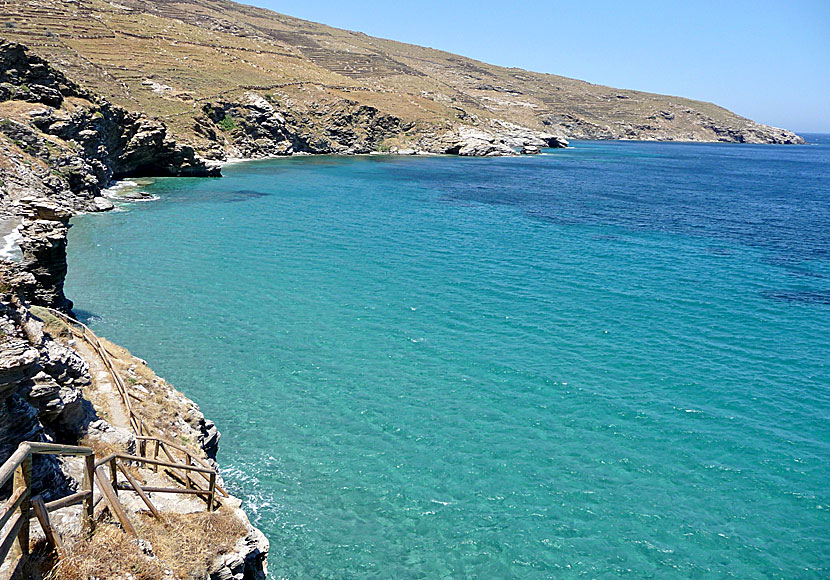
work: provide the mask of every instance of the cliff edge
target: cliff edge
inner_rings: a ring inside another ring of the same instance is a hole
[[[188,459],[180,465],[196,463],[218,469],[215,459],[220,437],[215,425],[203,415],[196,404],[159,377],[143,362],[116,345],[96,337],[94,342],[79,338],[78,325],[54,311],[28,304],[20,296],[37,281],[17,263],[0,259],[0,464],[10,457],[22,442],[44,442],[91,446],[98,459],[117,453],[147,457],[147,445],[160,440],[164,460],[179,461],[177,454]],[[130,537],[96,488],[95,532],[90,536],[83,531],[81,506],[60,508],[49,514],[56,532],[62,537],[63,549],[58,559],[47,549],[41,528],[33,525],[32,556],[24,561],[5,560],[0,568],[1,578],[79,580],[94,578],[166,578],[170,580],[263,580],[266,575],[269,544],[263,534],[250,523],[239,500],[229,495],[218,498],[218,509],[209,509],[201,498],[187,493],[195,487],[178,469],[165,469],[135,462],[112,479],[127,517],[137,532],[137,538]],[[32,472],[32,494],[47,502],[60,500],[80,490],[83,480],[83,459],[36,456]],[[114,383],[119,380],[129,385],[132,403],[127,407]],[[142,433],[154,433],[151,438],[139,437],[131,427],[133,413],[140,423]],[[146,503],[131,488],[133,480],[145,489]],[[104,345],[106,361],[95,347],[96,342]],[[2,489],[0,497],[7,500],[12,490]],[[148,512],[150,500],[158,513]],[[179,494],[159,491],[180,489]],[[225,485],[218,475],[217,486]]]

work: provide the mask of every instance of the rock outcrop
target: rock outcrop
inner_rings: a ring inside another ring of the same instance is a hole
[[[175,142],[164,123],[117,106],[81,87],[41,58],[17,43],[3,42],[0,46],[0,139],[7,159],[19,158],[22,162],[0,167],[0,179],[4,185],[1,199],[9,201],[19,196],[36,194],[58,201],[75,211],[100,211],[112,208],[112,204],[100,196],[102,191],[114,179],[130,176],[219,176],[219,169],[200,158],[192,147]]]
[[[231,552],[216,559],[208,570],[210,580],[265,580],[267,568],[267,558],[270,548],[270,543],[261,531],[249,524],[250,530],[246,536],[238,541]],[[239,507],[235,508],[239,518],[248,523],[247,515]]]
[[[89,406],[82,397],[81,388],[90,383],[88,364],[75,351],[57,342],[43,332],[43,323],[32,316],[17,294],[20,287],[31,287],[34,282],[29,274],[13,263],[0,259],[0,372],[0,463],[6,460],[22,441],[76,441],[84,430],[91,415]],[[34,460],[33,479],[35,492],[49,497],[60,496],[76,488],[77,484],[61,468],[60,461],[48,456],[38,457]]]
[[[34,198],[24,198],[21,202],[24,217],[18,243],[23,255],[21,267],[33,275],[35,284],[21,289],[21,294],[32,303],[50,307],[67,312],[71,311],[72,303],[65,296],[63,287],[67,271],[66,245],[71,211],[55,203]]]
[[[205,118],[196,120],[195,130],[218,145],[212,151],[213,156],[221,158],[224,154],[240,158],[257,158],[289,155],[297,153],[322,154],[363,154],[377,151],[386,139],[403,135],[413,127],[396,117],[381,113],[377,108],[360,104],[354,100],[342,99],[326,102],[316,102],[309,106],[299,106],[289,99],[281,99],[270,94],[266,97],[254,92],[246,92],[238,101],[215,101],[203,107]]]
[[[568,141],[557,135],[540,132],[516,125],[504,123],[493,123],[485,129],[469,126],[464,126],[436,137],[432,136],[421,139],[418,145],[420,149],[431,152],[457,155],[462,156],[478,156],[483,157],[519,155],[525,147],[534,147],[538,149],[543,147],[556,148],[567,147]]]

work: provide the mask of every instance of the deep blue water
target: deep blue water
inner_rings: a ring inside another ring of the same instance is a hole
[[[96,331],[126,346],[199,403],[224,433],[220,456],[228,481],[273,543],[269,566],[273,578],[828,578],[830,569],[830,137],[813,135],[807,147],[583,141],[539,157],[507,159],[409,158],[293,158],[229,166],[222,180],[160,179],[150,187],[160,201],[126,206],[123,212],[78,217],[71,232],[68,293]]]

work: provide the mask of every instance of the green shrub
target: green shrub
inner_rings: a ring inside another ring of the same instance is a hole
[[[218,127],[223,131],[231,131],[237,128],[237,125],[234,119],[230,116],[226,116],[218,123]]]

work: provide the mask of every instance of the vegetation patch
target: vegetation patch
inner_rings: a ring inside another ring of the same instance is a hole
[[[227,132],[231,131],[237,128],[238,126],[235,120],[231,116],[227,115],[221,120],[217,124],[220,130]]]
[[[57,563],[51,575],[56,580],[87,580],[91,578],[133,578],[137,580],[156,580],[172,576],[177,579],[206,578],[209,567],[216,558],[232,551],[236,543],[248,533],[246,527],[230,509],[221,509],[213,513],[165,514],[158,520],[149,515],[137,514],[133,521],[141,542],[132,538],[113,522],[100,523],[91,539],[77,538],[67,544],[67,555]]]

